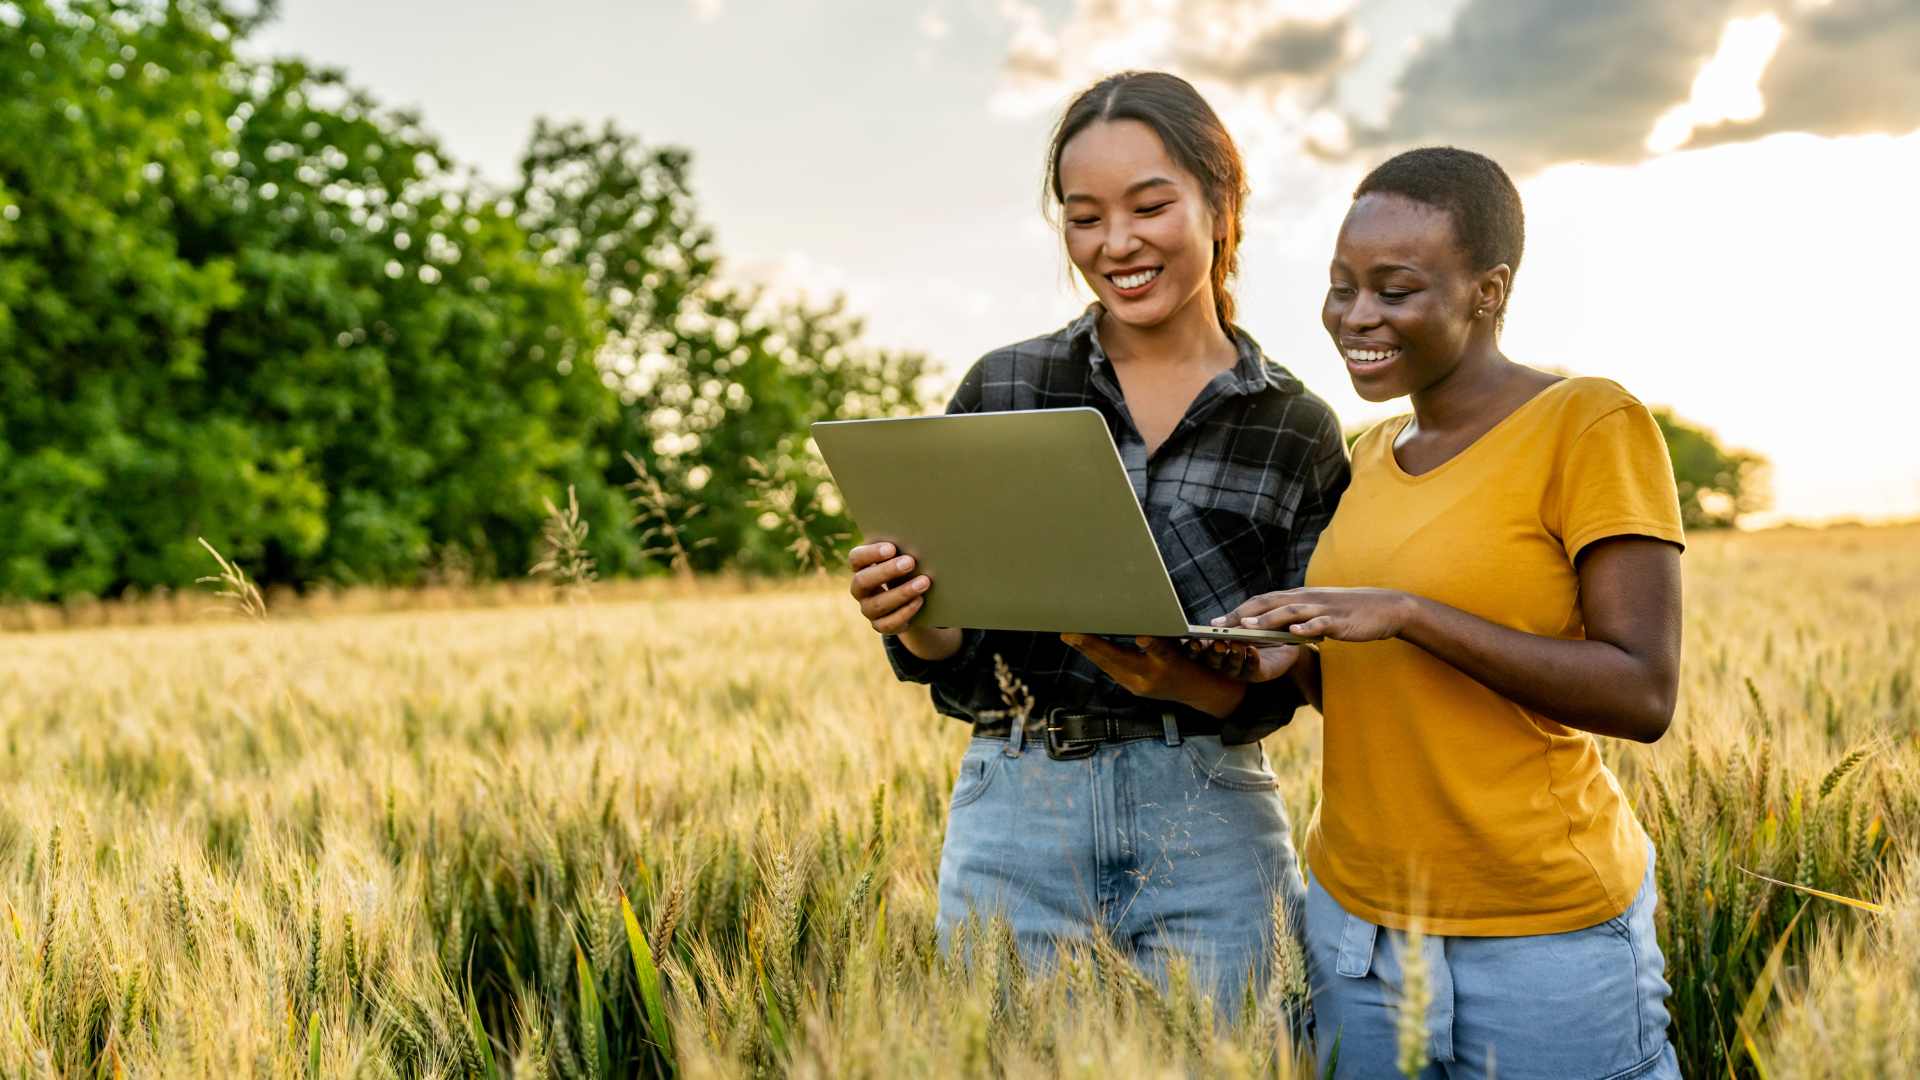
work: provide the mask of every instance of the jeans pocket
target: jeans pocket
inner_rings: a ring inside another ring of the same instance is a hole
[[[1640,1078],[1666,1075],[1668,1048],[1663,1044],[1660,1048],[1643,1060],[1626,1069],[1606,1076],[1601,1080],[1636,1080]],[[1677,1078],[1678,1072],[1671,1073]]]
[[[1279,785],[1277,777],[1270,769],[1263,750],[1258,742],[1226,746],[1214,735],[1184,738],[1182,745],[1201,780],[1208,785],[1243,791],[1272,791]]]
[[[950,802],[950,809],[958,809],[978,801],[990,788],[1005,756],[1000,749],[1001,743],[995,740],[980,740],[970,747],[961,762]]]

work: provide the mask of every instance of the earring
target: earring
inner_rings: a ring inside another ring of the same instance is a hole
[[[1484,308],[1477,308],[1474,313],[1474,318],[1478,319],[1484,317],[1486,313]]]

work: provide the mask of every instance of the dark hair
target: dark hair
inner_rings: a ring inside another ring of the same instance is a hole
[[[1517,276],[1524,248],[1524,215],[1520,195],[1507,173],[1492,159],[1472,151],[1449,147],[1427,147],[1409,150],[1392,157],[1369,173],[1354,191],[1354,200],[1371,193],[1395,194],[1443,211],[1452,219],[1456,235],[1476,273],[1504,263]],[[1495,316],[1504,321],[1506,299]],[[1510,277],[1507,297],[1513,289]]]
[[[1097,121],[1137,120],[1152,129],[1176,163],[1196,177],[1217,220],[1224,225],[1225,237],[1214,244],[1211,272],[1212,293],[1222,329],[1231,330],[1235,304],[1226,283],[1237,271],[1237,250],[1242,234],[1242,214],[1246,193],[1245,169],[1239,151],[1217,115],[1189,82],[1169,73],[1128,71],[1108,76],[1079,94],[1062,114],[1051,138],[1045,182],[1055,208],[1064,202],[1059,166],[1065,146],[1075,136]]]

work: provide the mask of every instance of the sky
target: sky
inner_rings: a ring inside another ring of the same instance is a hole
[[[1908,337],[1920,269],[1920,0],[1030,0],[550,0],[540,5],[483,0],[287,0],[254,48],[341,67],[384,102],[418,110],[452,155],[506,184],[537,116],[614,123],[647,141],[692,150],[694,192],[733,278],[820,297],[844,293],[877,344],[929,352],[951,384],[984,351],[1058,328],[1092,298],[1075,283],[1040,202],[1049,127],[1075,91],[1114,69],[1155,67],[1188,76],[1221,115],[1246,156],[1252,190],[1237,291],[1243,328],[1355,427],[1406,409],[1360,401],[1318,319],[1332,244],[1353,187],[1370,166],[1404,146],[1444,143],[1488,152],[1516,177],[1527,215],[1527,244],[1502,345],[1515,361],[1614,379],[1650,405],[1663,405],[1772,461],[1773,520],[1920,517],[1920,446],[1911,417],[1920,389],[1920,335]]]

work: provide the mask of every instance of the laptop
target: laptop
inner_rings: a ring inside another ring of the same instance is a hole
[[[889,419],[816,422],[810,429],[850,513],[869,541],[890,540],[935,582],[917,619],[928,625],[1132,637],[1201,638],[1273,645],[1311,640],[1281,631],[1215,627],[1189,623],[1102,415],[1091,407]]]

